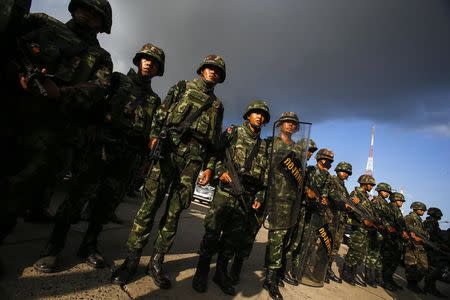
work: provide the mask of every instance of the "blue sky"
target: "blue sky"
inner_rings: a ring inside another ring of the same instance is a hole
[[[339,0],[286,0],[282,1],[262,0],[186,0],[134,1],[110,0],[113,11],[112,35],[99,34],[101,45],[111,53],[116,71],[126,72],[136,51],[146,42],[151,42],[163,48],[166,54],[166,69],[164,77],[153,79],[154,90],[162,97],[177,80],[193,78],[195,70],[204,56],[210,53],[222,54],[227,64],[227,80],[215,90],[225,105],[225,126],[231,123],[241,123],[241,111],[254,98],[266,99],[270,104],[274,119],[284,111],[296,111],[303,121],[313,122],[312,136],[319,146],[332,149],[336,156],[336,162],[344,160],[353,164],[354,174],[347,183],[349,190],[355,186],[357,177],[364,172],[369,150],[371,125],[375,125],[374,176],[378,182],[385,181],[398,189],[403,186],[406,194],[405,213],[412,201],[423,201],[429,206],[438,206],[444,211],[444,219],[450,219],[450,204],[446,189],[449,185],[450,154],[450,3],[446,0]],[[63,21],[70,19],[67,9],[69,1],[43,0],[33,2],[32,12],[45,12]]]

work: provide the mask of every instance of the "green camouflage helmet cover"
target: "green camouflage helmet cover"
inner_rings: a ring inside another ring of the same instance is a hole
[[[382,182],[383,183],[379,183],[376,187],[375,189],[377,192],[384,191],[390,193],[392,193],[392,189],[390,185],[386,183]]]
[[[107,0],[71,0],[68,7],[69,12],[73,13],[77,7],[84,6],[90,7],[100,14],[103,18],[103,32],[110,34],[112,25],[112,10],[110,4]]]
[[[325,160],[330,160],[332,163],[334,160],[334,153],[330,150],[325,148],[321,148],[317,153],[315,157],[316,160],[327,159]]]
[[[143,46],[139,52],[137,52],[133,59],[133,63],[137,66],[139,66],[139,63],[142,57],[149,56],[155,59],[156,59],[159,64],[158,76],[162,76],[164,73],[165,56],[164,51],[160,48],[150,43],[148,43],[144,45]]]
[[[210,66],[214,66],[220,69],[222,73],[222,76],[220,76],[219,83],[225,82],[224,81],[226,77],[226,68],[225,63],[222,57],[218,55],[212,54],[207,56],[206,56],[202,62],[197,70],[197,74],[201,75],[201,72],[205,67]]]
[[[249,114],[256,111],[260,111],[264,113],[265,117],[264,123],[266,124],[267,123],[270,121],[270,111],[267,102],[263,100],[254,100],[248,105],[243,115],[243,119],[246,120]]]
[[[427,214],[430,216],[439,218],[443,216],[443,215],[442,211],[438,208],[434,207],[430,207],[428,210]]]
[[[300,122],[298,117],[296,113],[294,112],[284,112],[280,117],[277,122],[279,127],[281,123],[287,121],[291,121],[297,124]]]
[[[420,210],[427,211],[427,208],[425,204],[421,202],[417,201],[411,204],[410,208],[414,210]]]
[[[392,192],[389,197],[389,198],[391,202],[396,201],[398,201],[405,202],[405,198],[404,195],[398,192]]]
[[[350,163],[346,162],[339,162],[335,168],[334,170],[337,172],[345,172],[349,174],[350,175],[352,175],[352,165]]]
[[[370,175],[364,174],[366,175],[362,175],[359,177],[357,182],[361,184],[367,184],[376,185],[376,182],[374,178]]]

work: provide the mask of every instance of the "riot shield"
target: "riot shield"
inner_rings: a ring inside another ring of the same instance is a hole
[[[287,144],[281,139],[279,135],[275,136],[275,130],[279,122],[275,122],[273,129],[273,138],[271,139],[270,150],[269,182],[266,197],[265,217],[264,227],[270,230],[288,229],[296,224],[300,212],[305,173],[305,169],[307,157],[307,149],[309,138],[311,123],[301,122],[298,125],[298,130],[292,137],[292,144]]]

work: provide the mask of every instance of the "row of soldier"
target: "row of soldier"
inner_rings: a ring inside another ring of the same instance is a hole
[[[343,162],[336,166],[336,177],[328,174],[335,156],[330,150],[320,148],[315,157],[318,164],[306,167],[306,162],[318,148],[313,142],[296,144],[291,137],[302,125],[295,113],[286,112],[277,121],[279,136],[267,139],[260,138],[261,128],[270,121],[270,112],[266,101],[257,100],[249,104],[243,115],[244,123],[240,126],[230,126],[222,133],[223,104],[214,94],[214,87],[226,79],[225,63],[219,55],[208,55],[197,69],[198,79],[177,82],[169,91],[163,103],[151,87],[152,77],[164,75],[164,51],[153,44],[145,44],[132,60],[138,71],[131,68],[127,75],[112,71],[112,63],[109,53],[101,48],[96,37],[99,32],[111,32],[112,12],[107,0],[71,0],[69,8],[73,18],[65,24],[45,14],[24,14],[31,1],[10,1],[14,11],[23,12],[8,15],[9,26],[1,34],[17,47],[3,49],[2,82],[12,95],[5,104],[1,137],[9,142],[10,155],[6,157],[2,177],[6,198],[6,210],[2,212],[2,239],[12,229],[21,210],[54,185],[69,168],[73,171],[73,179],[55,217],[55,224],[46,247],[33,267],[42,272],[55,272],[71,225],[79,220],[81,211],[88,200],[91,210],[88,227],[77,254],[94,268],[104,268],[105,262],[97,247],[98,237],[122,199],[138,166],[150,151],[153,155],[144,186],[144,200],[135,218],[127,243],[129,251],[123,264],[112,273],[112,281],[122,285],[127,284],[135,273],[144,247],[148,241],[157,211],[168,193],[167,205],[159,226],[147,272],[160,288],[171,288],[171,280],[164,270],[164,258],[174,242],[180,215],[190,204],[199,172],[203,171],[198,183],[204,185],[211,182],[217,187],[215,196],[204,222],[205,232],[200,245],[200,254],[192,287],[199,292],[206,292],[211,258],[217,253],[216,270],[213,279],[226,294],[234,295],[244,261],[250,254],[256,235],[264,222],[269,231],[265,262],[266,274],[264,286],[275,300],[283,298],[278,287],[284,282],[297,285],[311,267],[306,258],[322,257],[321,266],[309,276],[341,282],[330,267],[340,245],[345,224],[350,217],[353,231],[342,274],[343,279],[350,284],[381,284],[391,291],[399,287],[391,278],[400,260],[402,238],[412,241],[405,254],[409,288],[418,292],[417,283],[426,266],[424,262],[423,237],[415,234],[421,225],[417,216],[426,209],[416,203],[413,214],[404,223],[399,209],[405,199],[400,193],[391,193],[389,185],[381,183],[377,185],[378,196],[371,201],[368,194],[375,184],[373,177],[364,175],[359,178],[360,187],[349,195],[343,182],[352,174],[351,164]],[[324,245],[317,251],[317,231],[324,227],[333,244],[331,253]],[[295,168],[304,172],[300,179],[287,168],[278,167],[286,158],[295,161]],[[434,276],[429,274],[425,288],[428,292],[439,294],[433,282]],[[355,271],[358,264],[365,264],[364,282],[359,281]],[[390,196],[392,202],[388,205],[385,199]]]

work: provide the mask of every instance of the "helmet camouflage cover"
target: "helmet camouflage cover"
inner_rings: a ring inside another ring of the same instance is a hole
[[[346,162],[339,162],[335,168],[334,170],[337,172],[345,172],[349,174],[350,175],[352,175],[352,165],[350,163]]]
[[[222,73],[222,75],[220,78],[219,83],[225,82],[224,81],[226,77],[226,68],[225,63],[222,57],[218,55],[212,54],[207,56],[206,56],[202,62],[197,70],[197,74],[201,75],[201,72],[205,67],[210,66],[214,66],[220,69]]]
[[[376,185],[376,181],[375,180],[371,175],[365,175],[367,174],[363,175],[362,175],[359,177],[357,182],[361,184],[367,184]]]
[[[284,112],[280,117],[278,120],[278,126],[283,122],[287,121],[291,121],[297,124],[300,122],[298,117],[296,113],[294,112]]]
[[[103,20],[103,32],[110,34],[112,25],[112,10],[110,4],[107,0],[71,0],[68,7],[69,12],[73,13],[77,7],[88,7],[93,9],[102,16]]]
[[[148,43],[144,45],[143,46],[139,52],[137,52],[133,59],[133,63],[137,66],[139,65],[139,62],[141,58],[145,56],[149,56],[157,60],[158,64],[159,62],[158,76],[162,76],[164,73],[165,56],[164,51],[160,48],[150,43]]]
[[[391,202],[396,201],[400,201],[405,202],[405,200],[404,195],[398,192],[393,192],[389,197],[389,198]]]
[[[427,209],[426,205],[424,203],[417,201],[411,204],[410,208],[414,210],[421,210],[426,211]]]
[[[268,123],[270,120],[270,111],[267,102],[263,100],[254,100],[248,105],[243,115],[244,120],[246,120],[249,114],[256,111],[260,111],[264,113],[265,117],[264,123]]]
[[[442,211],[438,208],[432,207],[431,206],[428,210],[427,214],[433,217],[438,217],[438,218],[443,216],[443,215]]]
[[[382,182],[383,183],[379,183],[376,187],[375,189],[377,192],[384,191],[390,193],[392,192],[392,189],[390,185],[386,183]]]
[[[327,159],[325,160],[330,160],[332,163],[334,160],[334,153],[330,150],[325,148],[321,148],[317,153],[315,157],[316,160]]]

